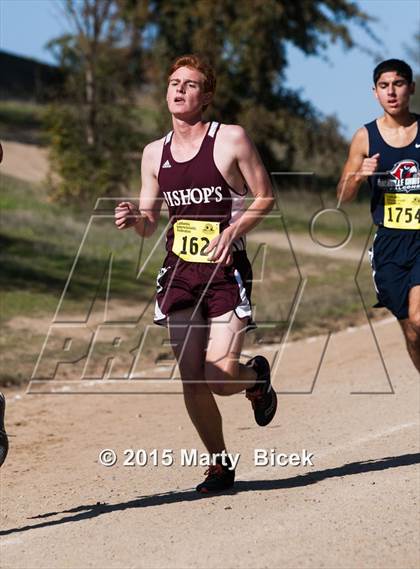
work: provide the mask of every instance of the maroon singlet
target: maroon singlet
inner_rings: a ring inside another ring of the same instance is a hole
[[[171,152],[172,131],[165,137],[158,177],[160,192],[168,207],[170,223],[166,238],[167,255],[157,278],[157,293],[155,311],[155,323],[166,324],[166,317],[170,312],[199,305],[204,318],[219,316],[233,310],[241,318],[247,318],[251,323],[251,310],[250,297],[252,282],[252,274],[251,267],[246,255],[244,236],[233,242],[233,265],[225,266],[211,263],[189,262],[183,260],[172,251],[174,240],[174,224],[181,220],[203,220],[220,222],[220,233],[242,214],[247,190],[245,185],[243,193],[239,193],[228,184],[214,162],[214,143],[220,124],[211,121],[198,152],[192,159],[182,162],[175,161]]]
[[[165,138],[158,178],[160,190],[168,207],[170,217],[174,223],[179,219],[212,219],[221,223],[220,227],[222,231],[241,214],[244,208],[244,198],[247,192],[246,186],[241,194],[234,190],[227,182],[218,169],[214,161],[214,143],[220,124],[212,121],[209,126],[197,154],[190,160],[183,162],[176,162],[172,155],[171,150],[172,130]],[[173,231],[171,227],[167,235],[167,250],[171,251],[173,240]],[[245,241],[242,237],[234,245],[235,249],[240,250],[245,248]]]

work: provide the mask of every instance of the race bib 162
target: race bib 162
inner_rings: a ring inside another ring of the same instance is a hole
[[[174,239],[172,251],[182,259],[189,262],[209,263],[214,262],[208,259],[207,255],[204,251],[212,239],[219,235],[220,231],[220,223],[211,221],[185,220],[179,220],[173,225],[174,233]]]

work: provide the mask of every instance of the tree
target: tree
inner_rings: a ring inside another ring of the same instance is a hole
[[[323,173],[330,175],[344,158],[345,144],[336,120],[322,116],[296,92],[284,86],[288,44],[293,44],[309,55],[321,55],[330,42],[340,41],[349,47],[355,45],[346,25],[353,21],[370,33],[368,18],[355,3],[348,0],[241,0],[81,0],[66,0],[65,12],[72,29],[70,33],[53,41],[50,45],[67,74],[66,88],[60,104],[53,107],[49,114],[53,169],[60,174],[61,181],[53,186],[53,196],[60,199],[88,199],[94,195],[114,195],[127,187],[134,166],[129,157],[140,141],[140,130],[134,127],[132,92],[139,83],[152,85],[163,94],[169,62],[176,56],[192,52],[204,54],[214,65],[218,78],[216,96],[210,111],[214,119],[242,124],[252,135],[267,166],[290,170],[299,167],[304,158],[308,166],[323,161]],[[160,114],[160,128],[168,127],[169,118],[165,111]],[[323,140],[322,151],[318,150],[318,140]],[[164,96],[158,98],[164,106]]]
[[[297,3],[285,0],[220,0],[191,2],[187,0],[155,0],[152,4],[154,19],[157,29],[154,51],[161,84],[167,79],[164,74],[171,59],[180,54],[195,52],[205,54],[215,66],[218,78],[218,87],[211,111],[214,118],[238,122],[250,131],[267,165],[290,169],[300,144],[308,155],[313,152],[314,142],[322,130],[324,135],[331,130],[331,123],[323,123],[312,106],[301,99],[300,95],[284,86],[284,76],[287,63],[287,44],[291,43],[309,55],[321,55],[330,42],[341,41],[349,48],[355,45],[347,27],[348,22],[354,21],[372,35],[368,25],[369,18],[352,2],[345,0],[301,0]]]
[[[420,33],[416,33],[414,40],[414,46],[406,48],[407,53],[410,58],[415,62],[416,66],[413,70],[414,74],[414,80],[416,84],[416,90],[414,94],[411,99],[410,109],[414,112],[420,114]]]
[[[51,176],[51,195],[55,200],[84,202],[98,195],[116,195],[128,187],[134,166],[131,153],[138,148],[141,139],[132,110],[132,88],[141,75],[141,34],[147,19],[147,3],[128,0],[66,0],[63,10],[72,32],[50,42],[49,46],[66,75],[64,90],[59,94],[57,102],[50,107],[47,117],[47,129],[50,136],[50,152],[52,171],[60,176]]]

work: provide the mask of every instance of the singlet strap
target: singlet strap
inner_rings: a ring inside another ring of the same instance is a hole
[[[170,151],[170,143],[173,133],[172,129],[165,137],[163,145],[160,163],[158,175],[158,181],[159,179],[162,168],[170,167],[170,160],[171,156]]]
[[[217,131],[221,124],[215,121],[212,121],[207,136],[208,136],[214,139]]]
[[[382,154],[387,153],[391,150],[389,149],[397,151],[404,148],[408,148],[417,142],[417,140],[420,140],[420,117],[417,113],[413,113],[416,119],[417,123],[417,132],[416,136],[412,142],[404,147],[393,147],[388,144],[384,139],[379,129],[376,119],[364,125],[368,132],[369,149],[368,154],[370,156],[377,153],[381,153]]]
[[[204,161],[209,160],[213,161],[213,151],[216,134],[220,126],[220,123],[213,121],[208,125],[206,133],[203,139],[199,150],[193,158],[184,162],[176,162],[173,158],[171,151],[171,143],[173,136],[173,130],[167,133],[164,139],[159,171],[158,180],[162,169],[168,168],[172,168],[176,165],[177,168],[182,167],[186,167],[185,164],[190,164],[192,160]]]
[[[417,133],[416,137],[413,142],[416,143],[418,143],[420,140],[420,114],[416,113],[413,113],[417,120]]]
[[[368,132],[368,157],[378,153],[382,154],[385,146],[385,142],[382,137],[377,125],[376,119],[364,125]]]

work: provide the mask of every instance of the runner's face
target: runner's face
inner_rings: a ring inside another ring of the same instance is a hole
[[[383,109],[389,114],[393,115],[397,115],[407,110],[409,106],[409,99],[414,90],[414,84],[409,85],[406,79],[402,78],[396,71],[389,71],[381,74],[374,88],[375,95]]]
[[[203,74],[197,70],[187,67],[180,67],[169,78],[167,93],[167,101],[169,110],[171,114],[181,117],[190,115],[201,114],[203,105],[209,104],[211,97],[211,93],[204,93],[204,84],[205,78]]]

